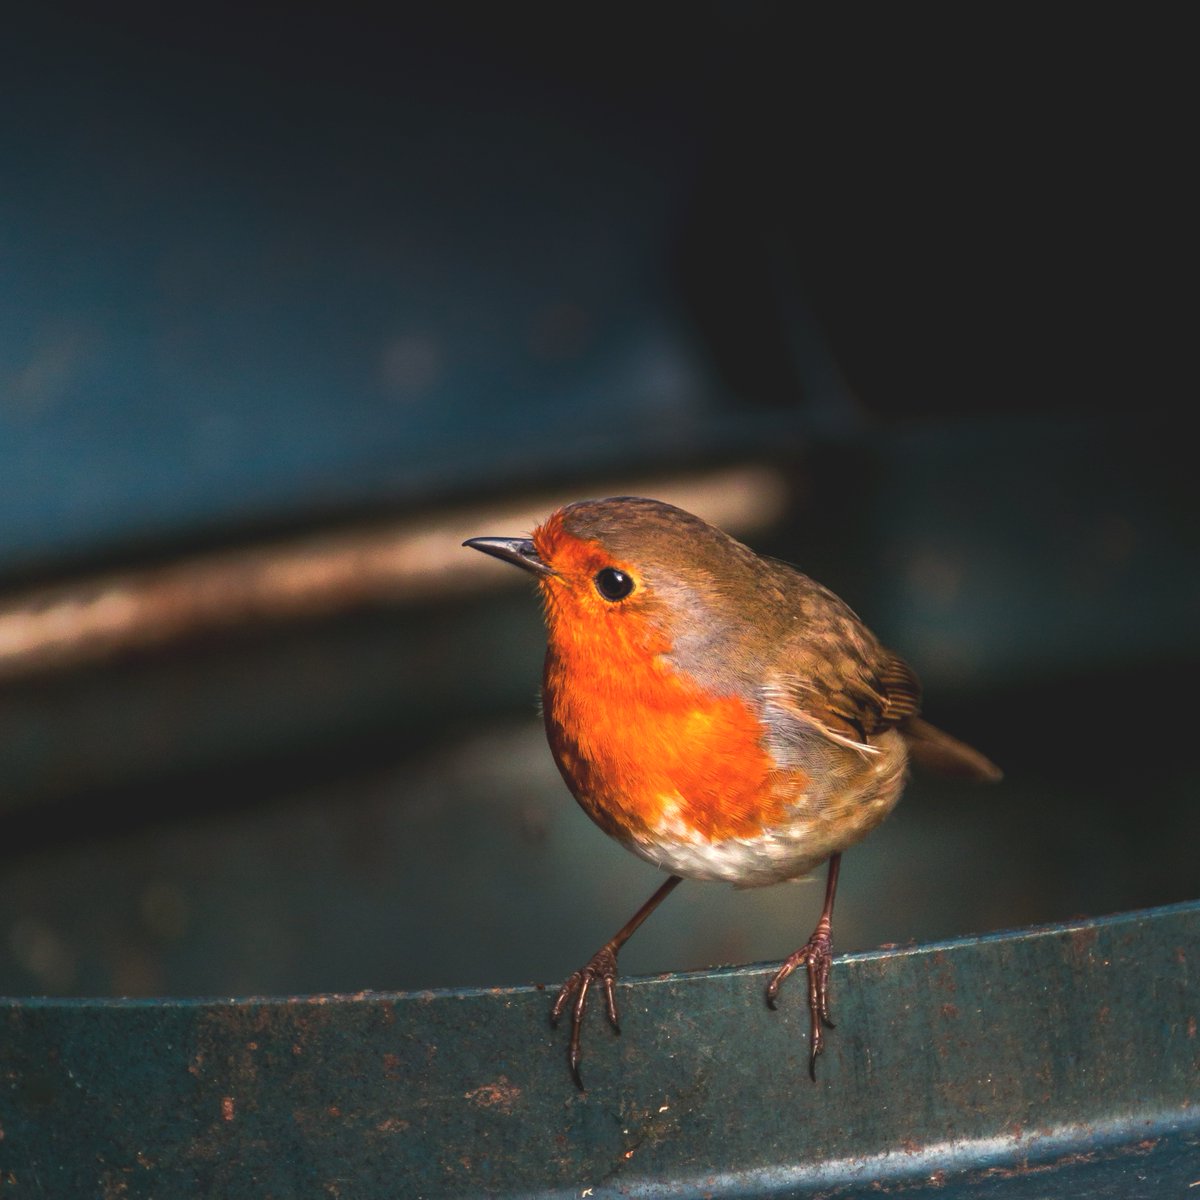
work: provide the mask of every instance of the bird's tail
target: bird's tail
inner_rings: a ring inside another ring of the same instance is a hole
[[[919,717],[913,716],[906,719],[899,727],[907,742],[910,757],[918,766],[939,774],[981,782],[999,782],[1004,773],[984,755]]]

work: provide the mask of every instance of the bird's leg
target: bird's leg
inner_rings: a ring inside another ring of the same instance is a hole
[[[620,949],[646,919],[681,881],[681,876],[671,875],[655,892],[625,925],[600,949],[584,967],[573,973],[560,990],[551,1010],[551,1024],[556,1025],[573,994],[575,998],[572,1008],[572,1025],[568,1059],[573,1078],[582,1091],[583,1087],[579,1066],[581,1055],[580,1045],[582,1024],[588,992],[592,984],[599,980],[603,986],[608,1019],[616,1032],[620,1032],[614,987],[617,971],[617,956]]]
[[[837,886],[841,853],[830,856],[824,904],[817,926],[806,944],[788,957],[767,986],[766,996],[768,1004],[773,1009],[781,983],[800,965],[807,965],[808,993],[811,1027],[810,1074],[815,1081],[815,1066],[817,1058],[823,1049],[822,1025],[834,1026],[829,1014],[827,986],[832,957],[831,918]]]

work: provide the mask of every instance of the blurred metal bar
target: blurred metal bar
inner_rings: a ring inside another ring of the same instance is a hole
[[[552,493],[514,501],[288,539],[231,551],[204,554],[169,564],[108,574],[50,588],[25,591],[0,601],[0,681],[94,662],[215,629],[332,613],[362,605],[404,602],[514,583],[511,572],[502,572],[477,555],[460,552],[463,539],[483,533],[521,533],[529,530],[555,508],[581,495]],[[764,466],[741,466],[682,476],[613,481],[589,486],[588,495],[645,494],[672,501],[734,532],[747,532],[780,516],[789,491],[780,472]]]
[[[0,1186],[17,1194],[260,1197],[266,1195],[386,1197],[846,1197],[891,1190],[928,1197],[1181,1197],[1200,1184],[1200,902],[1058,926],[839,958],[831,978],[837,1021],[814,1085],[807,1076],[806,1006],[799,986],[771,1013],[762,998],[770,967],[738,968],[647,978],[619,984],[624,1036],[615,1038],[598,1012],[589,1014],[583,1095],[569,1081],[562,1032],[547,1028],[547,992],[531,988],[215,1001],[0,1001]]]

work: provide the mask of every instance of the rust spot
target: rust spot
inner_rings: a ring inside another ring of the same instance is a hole
[[[1134,1149],[1136,1153],[1145,1154],[1152,1152],[1158,1145],[1160,1139],[1154,1138],[1145,1139],[1137,1144]]]
[[[300,1056],[303,1052],[301,1044],[297,1042],[292,1044],[291,1052],[294,1056]]]
[[[500,1076],[495,1082],[486,1084],[465,1093],[465,1098],[480,1108],[496,1108],[505,1113],[511,1112],[514,1105],[521,1096],[521,1089],[510,1083],[506,1076]]]
[[[114,1200],[127,1194],[128,1184],[124,1179],[107,1171],[102,1181],[103,1189],[102,1195],[104,1200]]]
[[[204,1060],[204,1052],[200,1051],[192,1059],[187,1068],[188,1072],[196,1077],[200,1076],[202,1067]]]
[[[328,1116],[332,1118],[340,1118],[342,1114],[339,1106],[335,1105],[330,1105],[326,1111]]]
[[[259,1047],[258,1041],[251,1041],[246,1044],[246,1048],[251,1051],[257,1051]]]
[[[960,1015],[957,1006],[952,1003],[945,1003],[941,1005],[941,1015],[945,1018],[956,1018]]]
[[[1186,1034],[1189,1039],[1194,1039],[1197,1034],[1197,1018],[1193,1015],[1188,1017],[1186,1025]]]
[[[1109,1005],[1103,1005],[1097,1013],[1096,1020],[1098,1024],[1108,1024],[1111,1019],[1111,1011]]]
[[[153,1168],[155,1164],[144,1152],[137,1152],[135,1156],[136,1160],[141,1167],[148,1170]]]
[[[383,1133],[400,1133],[405,1131],[409,1128],[410,1122],[401,1118],[388,1118],[378,1123],[375,1127],[376,1131]]]
[[[1080,959],[1089,957],[1098,937],[1098,931],[1094,925],[1085,925],[1071,931],[1070,936],[1070,942],[1074,955]]]
[[[221,1098],[221,1111],[222,1119],[227,1122],[233,1121],[235,1114],[235,1103],[233,1097],[227,1096]]]
[[[0,1124],[0,1141],[3,1141],[5,1137],[4,1129],[2,1124]]]
[[[1096,1153],[1089,1151],[1069,1154],[1053,1161],[1031,1164],[1027,1158],[1011,1167],[996,1166],[985,1169],[977,1176],[981,1179],[995,1178],[1008,1179],[1051,1172],[1063,1167],[1074,1166],[1094,1162],[1096,1158]]]
[[[396,1074],[400,1071],[401,1062],[399,1056],[394,1053],[385,1053],[382,1058],[382,1062],[384,1070],[387,1074],[392,1075]]]
[[[1175,947],[1174,956],[1175,962],[1183,966],[1186,962],[1186,956],[1183,947]]]
[[[934,1187],[940,1187],[944,1186],[945,1180],[945,1171],[939,1169],[934,1171],[929,1177],[928,1182]]]

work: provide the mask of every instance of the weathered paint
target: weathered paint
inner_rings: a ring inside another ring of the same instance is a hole
[[[562,1032],[547,1028],[548,994],[536,988],[223,1001],[0,1000],[0,1196],[308,1197],[589,1196],[845,1196],[882,1191],[933,1196],[1148,1196],[1200,1194],[1200,903],[1067,925],[837,959],[830,984],[836,1020],[815,1086],[807,1077],[807,1012],[800,989],[783,996],[775,1014],[762,1003],[767,967],[728,969],[629,981],[619,985],[624,1036],[614,1037],[598,1012],[589,1015],[586,1094],[579,1094],[565,1069]]]

